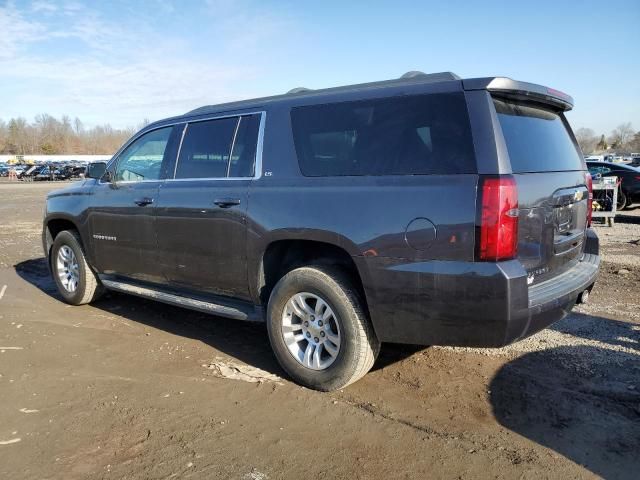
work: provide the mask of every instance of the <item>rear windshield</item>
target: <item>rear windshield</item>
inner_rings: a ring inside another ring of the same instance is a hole
[[[476,173],[474,153],[465,99],[463,93],[449,93],[414,96],[408,96],[308,106],[293,108],[291,113],[294,139],[301,172],[306,176],[391,175]]]
[[[493,99],[508,151],[513,173],[579,170],[583,169],[582,161],[579,152],[574,144],[560,115],[540,107],[515,103],[499,99]]]

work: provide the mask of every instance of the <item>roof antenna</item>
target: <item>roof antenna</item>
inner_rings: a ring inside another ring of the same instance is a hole
[[[421,76],[423,76],[428,75],[422,71],[418,71],[414,70],[415,71],[409,71],[403,74],[400,78],[403,79],[409,79]]]
[[[433,82],[438,81],[457,80],[462,79],[457,75],[451,72],[443,72],[426,74],[426,73],[419,71],[409,71],[402,75],[399,79],[411,79],[424,77],[425,81],[428,79]]]
[[[287,94],[293,94],[311,91],[311,89],[304,87],[297,87],[288,91]]]

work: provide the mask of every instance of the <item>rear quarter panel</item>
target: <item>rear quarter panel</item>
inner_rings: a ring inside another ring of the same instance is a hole
[[[248,236],[248,272],[254,299],[258,299],[257,284],[262,256],[271,242],[287,239],[316,240],[341,247],[353,257],[362,279],[372,320],[377,331],[382,332],[400,312],[406,316],[424,313],[425,309],[414,304],[417,299],[425,299],[419,293],[426,287],[424,275],[405,274],[397,265],[438,262],[429,274],[432,282],[440,275],[446,262],[472,262],[474,255],[477,174],[453,175],[303,177],[300,172],[291,135],[289,108],[282,108],[268,113],[263,152],[263,175],[250,186],[247,216]],[[410,222],[417,218],[429,220],[435,227],[435,232],[419,229],[411,233],[416,249],[408,244],[405,233]]]

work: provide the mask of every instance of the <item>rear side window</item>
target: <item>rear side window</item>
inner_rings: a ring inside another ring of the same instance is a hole
[[[187,125],[178,160],[175,173],[175,179],[204,178],[246,177],[253,176],[260,115],[250,115],[239,117],[232,117],[191,123]]]
[[[304,176],[393,175],[474,173],[476,169],[472,139],[465,99],[463,93],[451,93],[400,97],[309,106],[293,108],[291,114],[294,140],[301,170]]]
[[[583,169],[581,157],[560,114],[551,111],[541,107],[521,104],[500,99],[494,99],[494,103],[508,151],[513,173],[579,170]]]
[[[254,175],[255,161],[260,118],[258,115],[240,117],[239,123],[231,155],[229,169],[229,177],[250,177]]]
[[[188,124],[180,151],[175,178],[218,178],[225,177],[233,138],[238,118],[227,118],[218,120],[206,121]]]

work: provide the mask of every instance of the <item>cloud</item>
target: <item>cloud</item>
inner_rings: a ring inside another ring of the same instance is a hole
[[[125,4],[116,18],[97,8],[70,2],[59,3],[33,2],[29,10],[17,8],[11,4],[0,9],[0,68],[0,89],[10,88],[15,94],[4,102],[2,116],[32,116],[39,112],[48,112],[55,115],[67,114],[80,117],[88,124],[111,122],[118,126],[136,124],[142,118],[156,119],[181,113],[204,104],[219,103],[255,93],[265,61],[260,54],[264,43],[278,37],[288,21],[272,13],[250,8],[248,3],[231,4],[223,1],[208,4],[192,14],[200,18],[194,31],[168,32],[165,25],[178,25],[172,20],[177,14],[174,2],[163,0],[152,5]],[[191,28],[193,21],[185,22]]]
[[[28,44],[42,37],[46,29],[37,22],[25,20],[17,9],[10,3],[4,6],[0,6],[0,59],[13,58],[20,50],[21,46]]]
[[[58,8],[55,4],[44,0],[40,0],[32,2],[31,7],[31,11],[36,13],[39,12],[47,12],[51,13],[55,12]]]
[[[69,60],[56,63],[55,69],[48,60],[29,59],[14,61],[12,75],[24,78],[38,77],[43,83],[51,86],[54,96],[48,91],[29,92],[28,97],[30,102],[41,106],[40,111],[47,111],[46,105],[57,111],[73,111],[72,115],[77,115],[91,122],[101,123],[114,120],[108,117],[117,117],[118,122],[135,123],[145,116],[154,119],[182,113],[197,106],[208,103],[215,92],[215,100],[219,102],[231,100],[236,98],[231,87],[234,80],[248,73],[237,68],[225,68],[222,73],[212,66],[203,66],[180,60],[173,61],[169,69],[166,63],[155,59],[142,60],[130,65],[109,65],[97,59],[89,60]],[[82,116],[78,112],[86,112]]]

